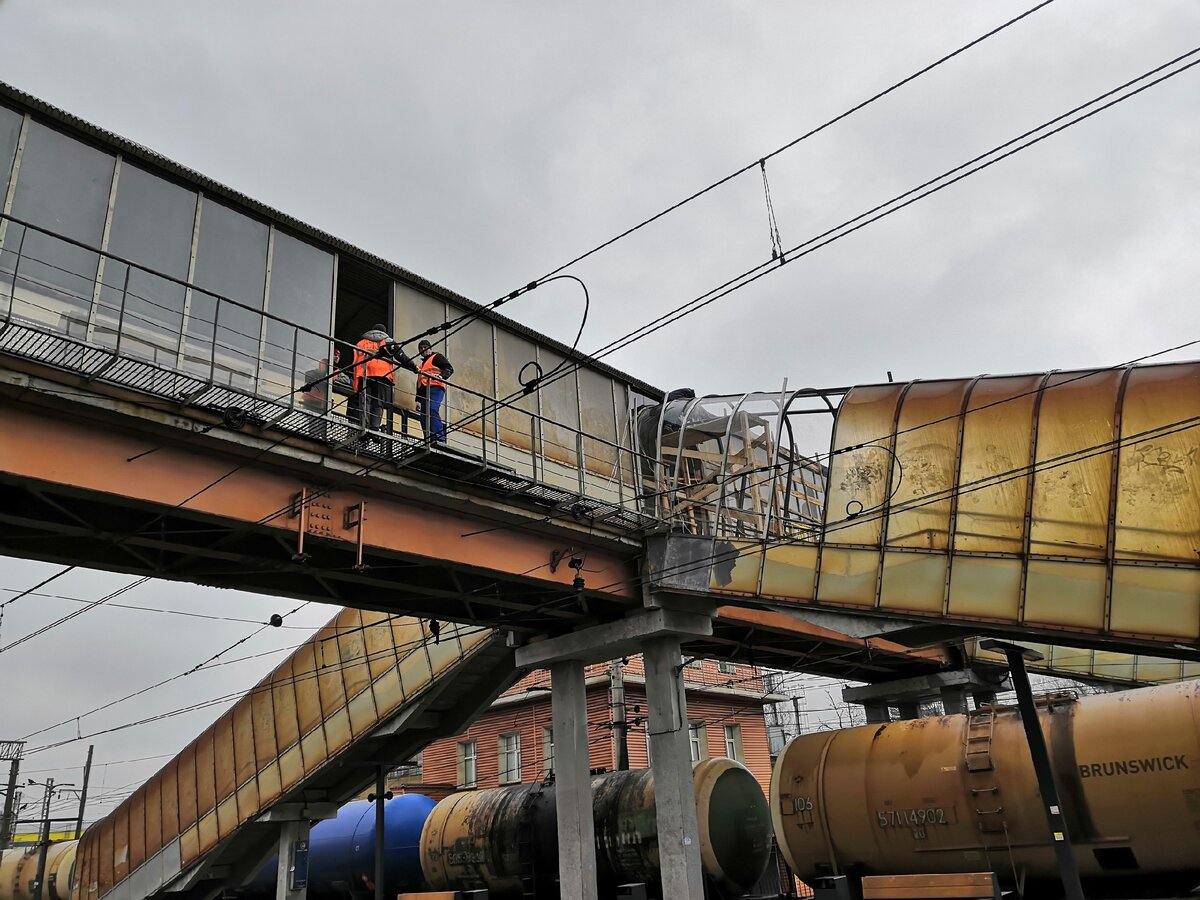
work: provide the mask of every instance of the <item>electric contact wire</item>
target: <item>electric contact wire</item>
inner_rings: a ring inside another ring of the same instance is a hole
[[[871,218],[867,218],[845,231],[838,231],[847,225],[865,217],[870,216],[870,212],[848,222],[814,239],[807,241],[788,252],[794,254],[803,249],[798,255],[805,255],[844,237],[865,226],[905,207],[969,176],[1002,160],[1059,132],[1104,110],[1149,88],[1189,69],[1198,63],[1193,62],[1155,80],[1109,102],[1083,115],[1078,118],[1033,139],[1027,143],[1009,151],[974,168],[961,173],[954,178],[929,190],[911,197],[904,203]],[[715,296],[709,296],[711,291],[660,318],[655,320],[651,325],[643,326],[623,338],[618,339],[600,352],[592,355],[592,359],[599,359],[640,339],[677,321],[685,315],[687,315],[756,280],[774,268],[753,274],[757,269],[752,269],[747,273],[717,289]],[[918,191],[927,186],[947,177],[947,175],[957,172],[988,156],[993,155],[997,150],[1008,146],[1044,129],[1049,125],[1059,121],[1081,110],[1093,105],[1097,102],[1170,66],[1200,51],[1198,48],[1171,61],[1125,84],[1055,119],[1011,141],[1007,142],[989,153],[984,154],[972,161],[954,169],[916,189]],[[540,381],[539,388],[579,368],[579,363],[573,369],[564,370],[552,378],[548,378]],[[492,409],[480,414],[476,414],[467,420],[456,425],[456,430],[473,421],[479,416],[494,410],[498,404],[493,404]],[[372,464],[362,474],[368,473],[378,466]],[[826,240],[821,239],[835,232],[840,232]],[[21,595],[11,599],[4,604],[5,605],[12,602]],[[521,394],[516,394],[507,399],[513,399]],[[894,200],[882,206],[886,206],[896,201]],[[883,207],[876,207],[877,211]],[[402,457],[401,462],[407,457]],[[908,195],[900,195],[901,198]]]
[[[1048,131],[1047,129],[1199,53],[1200,48],[1196,48],[1142,74],[921,184],[786,251],[789,261],[806,256],[1024,150],[1192,68],[1200,61],[1192,61]],[[603,346],[587,356],[593,361],[602,359],[757,281],[780,268],[772,259],[753,267]],[[494,402],[489,409],[471,415],[454,425],[455,431],[482,418],[522,395],[518,392]],[[578,365],[544,381],[538,386],[543,388],[578,369]],[[398,463],[408,457],[402,455]]]

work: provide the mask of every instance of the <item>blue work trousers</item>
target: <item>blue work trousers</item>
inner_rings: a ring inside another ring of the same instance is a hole
[[[441,409],[445,396],[445,388],[438,386],[429,386],[419,390],[416,398],[420,413],[423,430],[427,438],[442,443],[446,442],[445,426],[441,417]]]

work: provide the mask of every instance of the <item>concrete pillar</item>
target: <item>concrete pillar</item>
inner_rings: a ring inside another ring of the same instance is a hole
[[[968,710],[967,703],[967,697],[965,689],[961,687],[944,687],[939,690],[945,715],[966,714]]]
[[[551,665],[552,707],[560,887],[562,897],[596,900],[598,894],[587,725],[587,707],[583,661],[565,660]]]
[[[907,720],[918,719],[920,716],[920,705],[919,701],[902,701],[897,704],[898,713],[901,720]]]
[[[863,705],[867,724],[881,724],[890,722],[890,714],[889,709],[886,703],[867,703]]]
[[[307,900],[307,885],[309,822],[306,818],[281,823],[280,830],[276,885],[276,900]],[[299,862],[301,884],[293,890],[293,872]]]
[[[682,663],[679,637],[665,636],[646,640],[643,645],[648,713],[648,730],[655,795],[660,864],[664,900],[693,900],[704,896],[695,797],[689,748],[687,710],[679,668]],[[564,890],[563,897],[572,896]]]

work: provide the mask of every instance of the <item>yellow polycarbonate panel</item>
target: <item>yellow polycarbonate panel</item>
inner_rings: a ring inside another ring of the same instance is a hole
[[[198,814],[196,802],[196,752],[195,743],[185,748],[179,758],[178,772],[179,792],[179,801],[178,806],[179,820],[182,827],[195,823],[198,819]]]
[[[196,767],[197,785],[196,789],[197,809],[198,813],[202,815],[216,806],[216,796],[215,781],[216,777],[215,762],[216,761],[213,744],[214,735],[211,731],[200,736],[196,742]]]
[[[216,800],[220,801],[231,795],[236,788],[236,772],[233,747],[233,715],[231,710],[224,713],[213,726],[214,750],[214,757],[216,777]],[[207,807],[200,811],[207,812]]]
[[[213,810],[201,817],[197,825],[198,843],[198,853],[203,854],[214,848],[220,839],[220,834],[217,821],[217,812]]]
[[[373,692],[368,688],[360,691],[348,704],[348,712],[352,733],[357,736],[367,733],[378,721]]]
[[[826,546],[822,554],[818,597],[821,602],[852,604],[867,607],[875,607],[879,558],[879,552],[868,550],[840,549]]]
[[[164,768],[160,776],[162,811],[162,842],[164,846],[180,833],[179,804],[178,758],[170,761]]]
[[[289,748],[281,755],[279,765],[282,790],[289,790],[301,781],[304,775],[304,768],[300,745],[297,744]]]
[[[114,881],[119,882],[127,876],[129,871],[129,819],[130,809],[128,804],[123,804],[113,811],[114,825],[113,835],[114,839],[114,862],[113,873]]]
[[[722,549],[727,545],[732,548],[732,552],[722,557],[724,565],[712,567],[710,571],[710,589],[742,593],[753,593],[757,590],[760,568],[763,562],[761,543],[744,541],[721,541]],[[708,552],[706,547],[703,555],[707,560]],[[727,563],[733,563],[731,568]]]
[[[350,727],[349,715],[346,708],[341,708],[329,715],[325,722],[325,735],[327,747],[327,753],[332,756],[339,752],[350,744],[353,736]]]
[[[955,550],[966,551],[1018,553],[1022,550],[1030,478],[1027,469],[1031,461],[1032,419],[1036,392],[1043,376],[1023,376],[1008,378],[985,378],[978,381],[973,389],[963,424],[960,484],[955,532]]]
[[[1187,561],[1194,564],[1200,559],[1200,363],[1175,366],[1134,369],[1127,380],[1123,409],[1116,528],[1116,556]]]
[[[573,467],[577,464],[577,437],[579,430],[579,392],[574,367],[565,364],[562,355],[541,346],[538,351],[541,368],[547,375],[563,365],[563,370],[557,375],[551,376],[544,387],[537,392],[540,398],[543,433],[543,452],[546,457]]]
[[[882,608],[934,614],[941,614],[945,592],[948,561],[946,556],[892,551],[887,551],[884,556],[880,604]]]
[[[114,823],[110,818],[102,823],[98,838],[100,850],[99,867],[99,880],[101,896],[113,887],[114,883],[113,870],[114,862],[113,839]]]
[[[262,807],[258,792],[257,778],[254,778],[242,785],[235,794],[239,821],[246,821],[253,817]],[[228,836],[228,832],[222,832],[222,838]]]
[[[344,620],[339,618],[319,631],[315,639],[317,670],[316,678],[320,700],[321,714],[326,721],[338,711],[344,709],[347,700],[341,673],[342,663],[337,638],[337,631]]]
[[[236,771],[236,780],[238,787],[254,776],[257,769],[255,758],[252,709],[250,703],[244,700],[233,707],[233,721],[234,751]]]
[[[146,784],[145,816],[146,854],[148,858],[161,849],[162,844],[161,780],[160,776],[155,776]]]
[[[828,543],[879,544],[881,534],[880,511],[885,502],[889,475],[893,469],[892,448],[896,403],[903,386],[899,384],[856,388],[847,395],[840,407],[835,431],[826,502],[826,539]]]
[[[952,563],[949,600],[949,615],[1014,622],[1019,620],[1022,571],[1019,559],[986,557],[972,557],[955,555]]]
[[[768,548],[762,578],[762,591],[764,595],[785,597],[791,596],[798,600],[811,599],[815,582],[817,559],[817,549],[815,545],[785,545]]]
[[[258,782],[261,806],[266,807],[278,799],[282,792],[282,784],[279,763],[271,760],[258,774]]]
[[[199,830],[198,825],[192,825],[183,831],[180,837],[180,854],[182,863],[186,866],[194,862],[200,856],[199,843]]]
[[[1090,563],[1031,560],[1029,564],[1024,613],[1024,622],[1077,628],[1087,631],[1103,630],[1104,619],[1106,570],[1103,565]]]
[[[415,647],[410,647],[401,653],[401,657],[398,665],[398,671],[407,688],[422,683],[431,677],[431,671],[429,658],[423,646],[419,645]]]
[[[276,719],[269,682],[271,676],[268,676],[266,684],[260,682],[253,690],[250,696],[253,727],[256,769],[260,771],[278,757],[279,748],[276,742],[275,723]]]
[[[1042,394],[1037,441],[1037,469],[1034,475],[1032,520],[1030,553],[1036,554],[1103,558],[1107,542],[1110,491],[1115,452],[1098,452],[1095,448],[1112,447],[1118,389],[1125,370],[1104,370],[1091,373],[1064,373],[1051,376]]]
[[[1110,627],[1112,631],[1138,636],[1147,635],[1155,636],[1168,635],[1192,642],[1200,637],[1200,570],[1193,569],[1115,565],[1113,575]]]
[[[356,610],[354,615],[337,635],[338,654],[341,660],[340,671],[346,696],[350,700],[366,689],[370,682],[370,672],[366,657],[366,650],[360,614]]]
[[[887,531],[888,546],[936,550],[945,550],[949,545],[951,498],[957,471],[957,442],[964,394],[970,383],[961,381],[916,383],[904,394],[896,439],[897,471],[893,474]]]
[[[396,662],[396,652],[391,625],[394,617],[384,613],[363,611],[361,615],[364,623],[363,636],[367,661],[372,681],[394,667]]]
[[[231,834],[238,824],[238,815],[236,795],[232,795],[221,802],[216,811],[216,827],[219,834]],[[202,834],[204,828],[202,821]]]
[[[1146,656],[1136,657],[1135,674],[1136,680],[1157,683],[1164,683],[1182,680],[1186,677],[1185,670],[1186,665],[1180,661]]]
[[[327,761],[330,755],[326,746],[324,725],[320,725],[302,738],[300,744],[305,773],[310,774],[320,769]]]
[[[130,801],[130,810],[129,825],[130,829],[129,842],[129,864],[131,871],[141,865],[146,859],[146,795],[144,786],[133,794]]]
[[[385,716],[396,710],[403,704],[405,696],[401,680],[397,672],[392,668],[377,679],[372,686],[377,708],[381,716]]]
[[[269,675],[260,686],[265,689],[269,684],[272,697],[272,706],[274,713],[274,725],[278,746],[281,750],[295,745],[300,737],[296,705],[296,691],[294,683],[294,671],[290,659]]]
[[[393,311],[393,336],[396,340],[403,341],[433,326],[443,324],[446,318],[446,302],[397,281],[395,285],[395,299]],[[404,408],[415,409],[416,375],[406,370],[398,370],[395,374],[395,404]],[[437,350],[444,351],[441,334],[429,337]],[[336,334],[338,338],[354,343],[361,335]],[[403,349],[410,354],[415,353],[415,345],[410,344]],[[452,365],[458,363],[451,357]]]
[[[303,736],[309,734],[321,722],[321,708],[319,692],[316,676],[316,649],[313,643],[309,642],[297,650],[292,659],[289,675],[294,689],[299,734]],[[278,671],[275,675],[276,681],[280,676]]]

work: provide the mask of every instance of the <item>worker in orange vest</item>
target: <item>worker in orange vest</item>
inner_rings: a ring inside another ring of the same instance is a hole
[[[445,443],[446,439],[445,427],[440,412],[446,393],[446,380],[452,376],[454,368],[442,353],[434,351],[429,340],[420,340],[418,347],[421,358],[418,371],[416,399],[424,432],[428,440]]]
[[[416,367],[387,333],[383,325],[377,324],[361,336],[354,353],[353,378],[361,425],[372,430],[379,430],[385,406],[392,402],[395,368],[402,367],[415,371]]]

